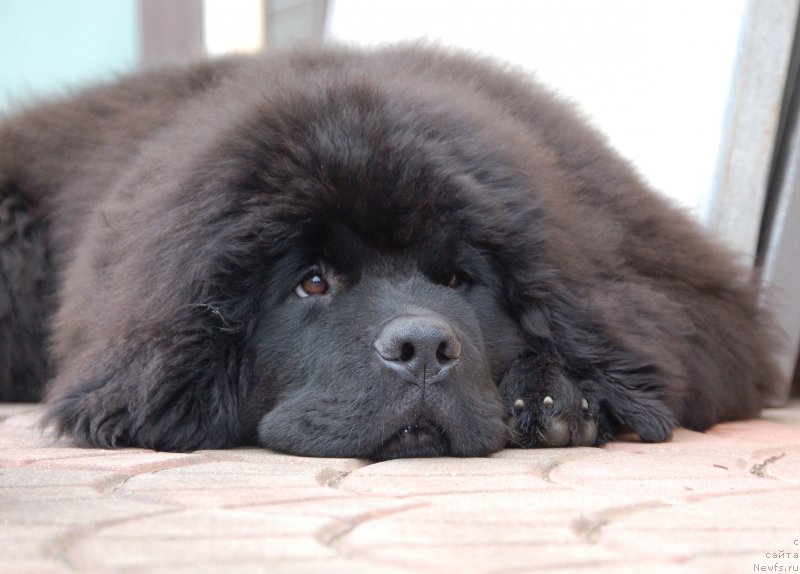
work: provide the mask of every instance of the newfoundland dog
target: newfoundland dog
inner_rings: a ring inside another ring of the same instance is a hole
[[[65,101],[31,108],[0,124],[0,392],[5,400],[47,399],[47,423],[79,444],[102,447],[138,446],[175,452],[253,444],[300,455],[345,457],[480,456],[508,447],[601,445],[626,430],[648,442],[667,441],[676,425],[702,430],[719,421],[757,415],[763,388],[775,376],[768,323],[757,304],[758,290],[725,250],[705,237],[690,219],[651,192],[629,166],[566,105],[529,78],[486,61],[436,48],[408,46],[369,52],[334,48],[219,60],[184,68],[139,74]]]

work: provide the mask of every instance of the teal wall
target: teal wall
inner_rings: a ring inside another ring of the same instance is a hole
[[[39,97],[57,94],[65,89],[104,79],[135,67],[138,59],[137,0],[0,0],[0,111],[6,111]]]

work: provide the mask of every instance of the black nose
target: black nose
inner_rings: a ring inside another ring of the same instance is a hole
[[[444,320],[434,316],[402,316],[391,320],[383,328],[373,345],[384,364],[412,382],[421,382],[430,383],[442,381],[449,376],[452,367],[456,364],[461,353],[461,344],[452,327]]]

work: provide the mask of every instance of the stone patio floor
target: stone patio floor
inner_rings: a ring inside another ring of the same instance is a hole
[[[762,420],[723,424],[704,434],[681,430],[665,444],[615,443],[602,448],[508,450],[483,459],[409,459],[375,463],[363,460],[300,458],[253,448],[178,454],[132,449],[108,451],[73,448],[42,434],[37,425],[41,410],[36,405],[0,405],[0,571],[4,573],[106,572],[223,573],[459,573],[506,574],[536,572],[650,573],[800,571],[800,403],[765,412]]]

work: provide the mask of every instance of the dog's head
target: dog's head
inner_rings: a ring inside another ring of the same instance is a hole
[[[412,244],[396,252],[379,251],[348,228],[333,224],[320,233],[305,233],[296,252],[280,261],[252,339],[252,364],[255,383],[248,417],[257,419],[257,441],[264,446],[299,454],[323,456],[357,456],[375,458],[441,455],[477,455],[496,451],[506,442],[505,411],[495,384],[522,345],[515,324],[500,304],[501,284],[490,263],[466,246],[442,252],[429,242]]]
[[[307,455],[381,457],[485,454],[502,448],[508,438],[505,410],[496,383],[524,346],[507,300],[507,264],[494,253],[494,243],[502,240],[496,221],[508,218],[506,205],[491,199],[477,173],[496,184],[511,180],[506,164],[492,162],[487,148],[476,154],[463,119],[440,110],[404,109],[403,104],[370,87],[346,85],[324,91],[325,96],[282,102],[280,123],[292,129],[280,135],[281,153],[260,154],[261,188],[271,190],[270,217],[285,223],[280,252],[271,249],[270,269],[247,351],[253,386],[248,402],[246,426],[256,425],[257,443],[279,450]],[[261,135],[277,125],[262,123],[248,124]]]

